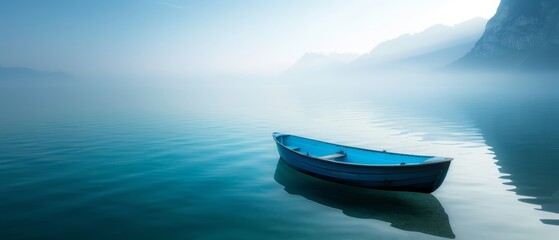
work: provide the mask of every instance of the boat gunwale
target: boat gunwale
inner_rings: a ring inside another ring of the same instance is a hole
[[[283,134],[278,132],[274,132],[273,135],[275,142],[284,148],[299,155],[309,158],[321,161],[344,165],[352,166],[367,167],[381,167],[392,168],[396,167],[400,168],[405,167],[413,167],[429,165],[445,163],[446,162],[451,162],[454,158],[432,156],[418,155],[399,153],[384,151],[374,150],[348,146],[312,139],[289,134]],[[354,149],[366,151],[376,152],[385,154],[398,155],[420,157],[428,157],[428,159],[424,161],[419,163],[393,164],[369,164],[357,163],[343,162],[332,160],[315,157],[310,155],[302,154],[302,153],[289,148],[285,144],[278,142],[278,137],[282,136],[292,136],[304,139],[341,147]]]

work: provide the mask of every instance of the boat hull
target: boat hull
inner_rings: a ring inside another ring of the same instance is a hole
[[[430,193],[436,190],[442,183],[448,171],[450,165],[450,161],[444,161],[425,164],[403,165],[389,165],[385,166],[371,165],[355,165],[332,161],[325,161],[325,160],[302,154],[286,147],[276,140],[276,144],[281,158],[290,166],[295,169],[308,174],[327,180],[350,185],[368,188],[385,190]]]

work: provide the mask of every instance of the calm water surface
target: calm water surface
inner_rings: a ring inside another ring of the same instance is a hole
[[[167,87],[147,84],[140,86],[36,86],[2,85],[0,101],[0,239],[98,239],[107,238],[164,239],[442,239],[558,239],[559,225],[559,99],[553,95],[553,85],[499,87],[491,86],[470,89],[421,87],[404,89],[364,83],[351,85],[335,84],[317,89],[314,84],[290,84],[277,82],[266,84],[189,84]],[[274,130],[354,146],[408,153],[447,156],[455,159],[441,188],[432,194],[387,192],[355,188],[323,181],[298,172],[285,165],[279,157],[271,135]]]

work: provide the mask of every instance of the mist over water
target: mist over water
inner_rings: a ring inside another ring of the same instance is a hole
[[[102,238],[106,237],[232,239],[262,238],[277,239],[373,238],[420,239],[445,238],[468,239],[553,239],[559,232],[559,182],[555,174],[559,171],[559,128],[555,124],[559,117],[556,76],[527,74],[520,76],[464,74],[348,74],[275,78],[151,79],[100,79],[96,81],[44,82],[26,84],[10,81],[0,82],[0,194],[0,238]],[[270,135],[274,130],[352,146],[406,153],[445,156],[455,158],[442,187],[431,195],[383,192],[353,188],[322,181],[297,172],[282,163]]]
[[[559,47],[559,1],[544,0],[362,1],[235,1],[219,2],[153,0],[145,1],[7,1],[0,3],[0,140],[0,239],[439,239],[556,239],[559,234],[559,101],[558,91]],[[281,132],[360,148],[454,158],[443,185],[432,194],[370,190],[324,181],[292,169],[280,158],[271,132]]]

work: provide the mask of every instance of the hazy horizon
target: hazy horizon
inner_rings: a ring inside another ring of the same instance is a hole
[[[407,0],[387,2],[383,1],[290,1],[245,1],[227,2],[167,1],[146,0],[142,1],[79,1],[29,1],[5,2],[0,10],[0,29],[5,33],[0,39],[0,66],[26,67],[43,71],[58,71],[81,76],[179,77],[192,76],[227,75],[273,76],[285,71],[307,52],[365,54],[380,43],[407,33],[417,33],[437,24],[454,25],[476,17],[489,18],[494,14],[499,0],[454,1],[432,0],[419,2]]]
[[[405,0],[391,1],[369,0],[238,0],[190,1],[168,0],[0,1],[0,194],[0,239],[468,239],[555,239],[559,232],[559,115],[559,0]],[[275,137],[277,132],[307,138]]]

